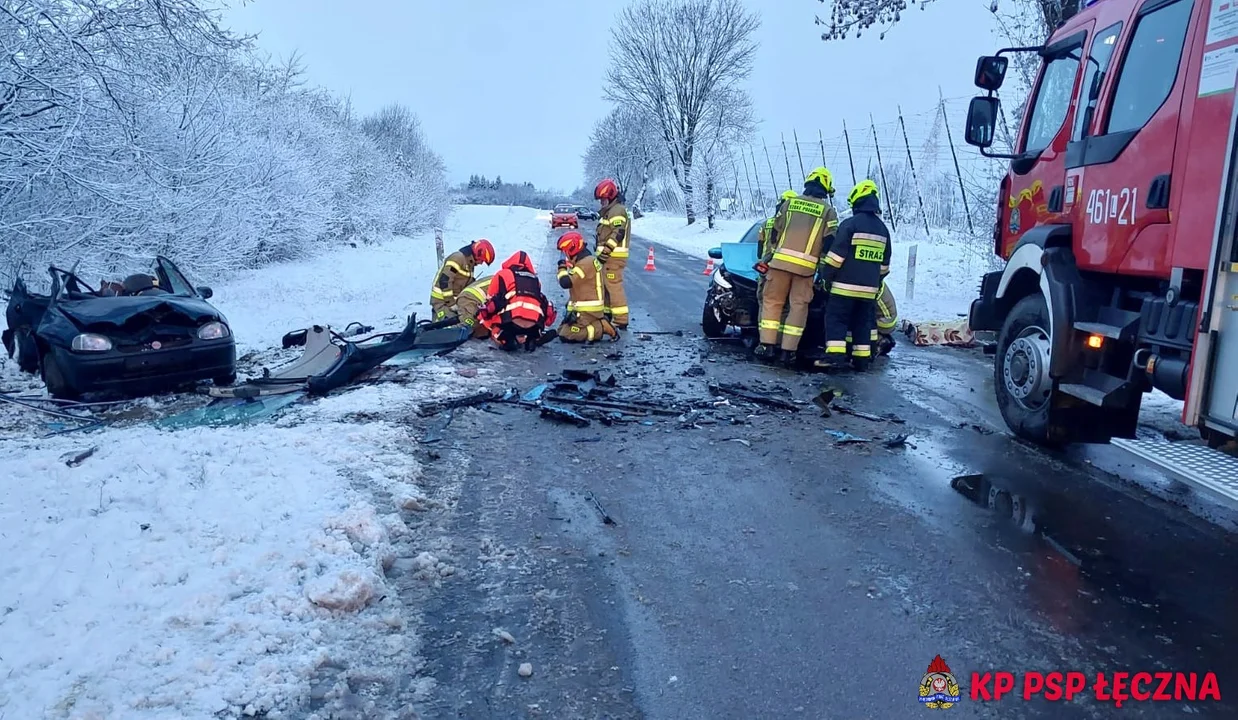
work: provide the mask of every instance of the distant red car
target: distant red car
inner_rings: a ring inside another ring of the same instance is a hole
[[[561,205],[555,207],[552,212],[551,221],[551,228],[554,229],[560,227],[569,227],[574,229],[578,229],[579,222],[578,217],[573,206],[567,205]]]

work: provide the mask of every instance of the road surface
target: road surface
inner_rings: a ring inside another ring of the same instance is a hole
[[[504,370],[511,386],[526,389],[566,367],[613,369],[622,385],[670,398],[703,397],[709,380],[784,389],[803,401],[830,383],[857,409],[897,415],[905,424],[772,410],[685,430],[673,417],[648,425],[570,427],[514,407],[458,410],[445,441],[420,451],[445,486],[460,483],[441,528],[443,549],[461,570],[436,589],[409,588],[426,609],[421,680],[436,684],[421,713],[434,718],[922,718],[917,688],[931,661],[940,654],[963,688],[956,715],[986,718],[1044,718],[1238,716],[1238,556],[1230,515],[1189,500],[1173,504],[1174,489],[1103,448],[1051,455],[1008,437],[990,399],[990,360],[977,351],[900,347],[874,373],[836,380],[750,364],[735,347],[702,340],[698,320],[707,279],[702,261],[656,245],[656,272],[642,271],[648,243],[636,239],[627,279],[634,329],[618,343],[583,348],[554,344],[534,354],[476,353]],[[1222,702],[1100,702],[1085,694],[1069,703],[971,700],[972,672],[1036,670],[1099,672],[1177,671],[1219,673]],[[553,236],[536,256],[549,293],[555,293]],[[826,430],[841,430],[873,441],[840,446]],[[886,449],[879,440],[910,432],[910,447]],[[638,339],[639,331],[685,332]],[[534,668],[531,678],[517,674],[526,661]],[[496,628],[511,634],[513,645],[496,637]]]

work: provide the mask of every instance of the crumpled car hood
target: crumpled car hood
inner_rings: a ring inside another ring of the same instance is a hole
[[[91,298],[79,300],[59,300],[53,307],[83,329],[105,325],[121,326],[134,317],[144,315],[155,317],[162,315],[185,319],[195,325],[222,318],[218,310],[203,300],[190,297],[163,296]]]
[[[757,261],[757,247],[755,243],[725,242],[720,245],[722,253],[722,263],[728,273],[756,282],[758,275],[753,268]]]

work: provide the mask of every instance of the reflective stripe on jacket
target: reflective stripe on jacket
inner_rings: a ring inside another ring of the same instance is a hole
[[[565,276],[570,278],[569,300],[567,306],[567,312],[602,314],[605,309],[603,290],[603,280],[599,261],[585,249],[581,254],[570,260],[568,266],[559,268],[558,277],[562,280]]]
[[[617,258],[627,258],[629,254],[629,244],[631,232],[631,218],[625,206],[616,200],[601,210],[597,228],[597,235],[595,251],[599,256],[609,256]]]
[[[470,248],[467,246],[448,255],[438,273],[431,291],[431,298],[454,304],[457,294],[464,290],[473,280],[473,273],[475,265]]]
[[[827,199],[801,195],[783,201],[779,207],[772,231],[776,233],[768,266],[800,276],[810,276],[815,274],[829,236],[833,234],[838,226],[837,214]]]
[[[875,196],[867,196],[859,200],[853,208],[853,215],[842,222],[825,255],[823,262],[829,268],[826,274],[830,281],[830,294],[873,301],[878,295],[884,278],[888,272],[891,253],[891,246],[888,229],[877,213],[879,206]]]
[[[505,268],[496,273],[491,285],[491,290],[497,313],[505,323],[514,320],[540,321],[544,314],[540,282],[535,274],[523,269]]]

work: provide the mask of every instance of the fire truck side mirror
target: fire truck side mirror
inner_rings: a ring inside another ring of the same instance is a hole
[[[969,144],[983,149],[992,146],[1000,103],[998,98],[990,96],[973,97],[970,103],[967,116],[965,132],[965,141]]]
[[[1008,67],[1008,58],[1001,56],[983,56],[978,59],[974,81],[975,85],[980,89],[992,92],[998,90],[1002,86]]]

